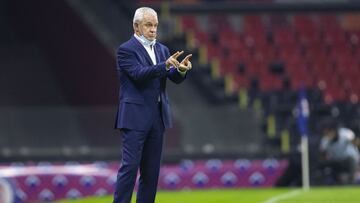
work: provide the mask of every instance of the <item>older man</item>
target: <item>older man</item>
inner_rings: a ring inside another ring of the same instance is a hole
[[[166,80],[169,79],[175,83],[181,83],[185,78],[187,73],[192,67],[190,60],[191,54],[187,55],[180,63],[177,59],[183,52],[177,52],[170,56],[169,49],[162,44],[156,41],[158,22],[157,14],[153,9],[146,7],[136,9],[133,21],[134,35],[126,42],[119,46],[117,53],[117,70],[119,74],[120,86],[120,98],[115,127],[121,130],[123,143],[121,167],[118,172],[116,188],[114,196],[114,203],[130,203],[137,175],[138,169],[140,169],[140,174],[139,185],[137,195],[137,203],[153,203],[156,195],[162,150],[164,129],[172,127],[170,108],[168,98],[166,92]]]

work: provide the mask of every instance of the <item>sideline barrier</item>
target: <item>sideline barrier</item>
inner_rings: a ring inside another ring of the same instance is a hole
[[[2,203],[15,203],[48,202],[63,199],[75,199],[90,196],[95,196],[112,195],[114,190],[119,162],[97,162],[90,164],[82,164],[73,162],[62,164],[53,164],[45,162],[36,165],[17,163],[6,166],[0,166],[0,186],[1,192],[0,199]],[[162,165],[159,181],[159,190],[168,190],[224,188],[257,187],[271,187],[287,166],[287,160],[268,159],[264,160],[250,160],[244,159],[232,160],[228,160],[210,159],[212,160],[200,161],[183,160],[180,164],[174,165]]]

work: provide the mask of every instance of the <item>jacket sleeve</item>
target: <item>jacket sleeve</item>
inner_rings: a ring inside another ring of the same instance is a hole
[[[167,77],[173,82],[177,84],[178,84],[185,80],[186,76],[186,73],[185,75],[181,75],[177,69],[176,68],[172,68],[168,71],[167,76]]]
[[[167,74],[165,62],[162,62],[152,66],[144,66],[140,64],[138,59],[136,57],[134,52],[125,48],[120,47],[118,50],[117,55],[117,63],[118,71],[120,71],[124,72],[133,80],[137,82],[143,82],[150,79],[157,78],[166,77]]]

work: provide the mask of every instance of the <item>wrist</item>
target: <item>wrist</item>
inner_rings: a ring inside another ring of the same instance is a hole
[[[181,73],[186,73],[187,71],[188,70],[184,69],[177,68],[177,70]]]
[[[165,67],[166,71],[169,71],[171,67],[171,64],[167,63],[165,63]]]
[[[187,71],[188,70],[183,70],[183,71],[178,68],[176,69],[178,73],[184,77],[186,75]]]

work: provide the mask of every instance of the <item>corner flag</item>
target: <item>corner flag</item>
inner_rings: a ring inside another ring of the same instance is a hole
[[[302,182],[303,188],[304,190],[308,190],[310,186],[309,173],[309,168],[308,137],[308,126],[307,124],[310,113],[309,105],[308,101],[306,97],[306,92],[304,88],[299,89],[299,94],[297,108],[298,115],[297,116],[297,123],[299,132],[301,135],[301,143],[302,175]]]
[[[306,90],[303,88],[302,87],[299,91],[298,98],[298,102],[297,106],[298,112],[297,123],[299,132],[301,136],[307,136],[308,134],[308,128],[307,126],[308,118],[310,114],[309,105],[308,101],[306,97]]]

